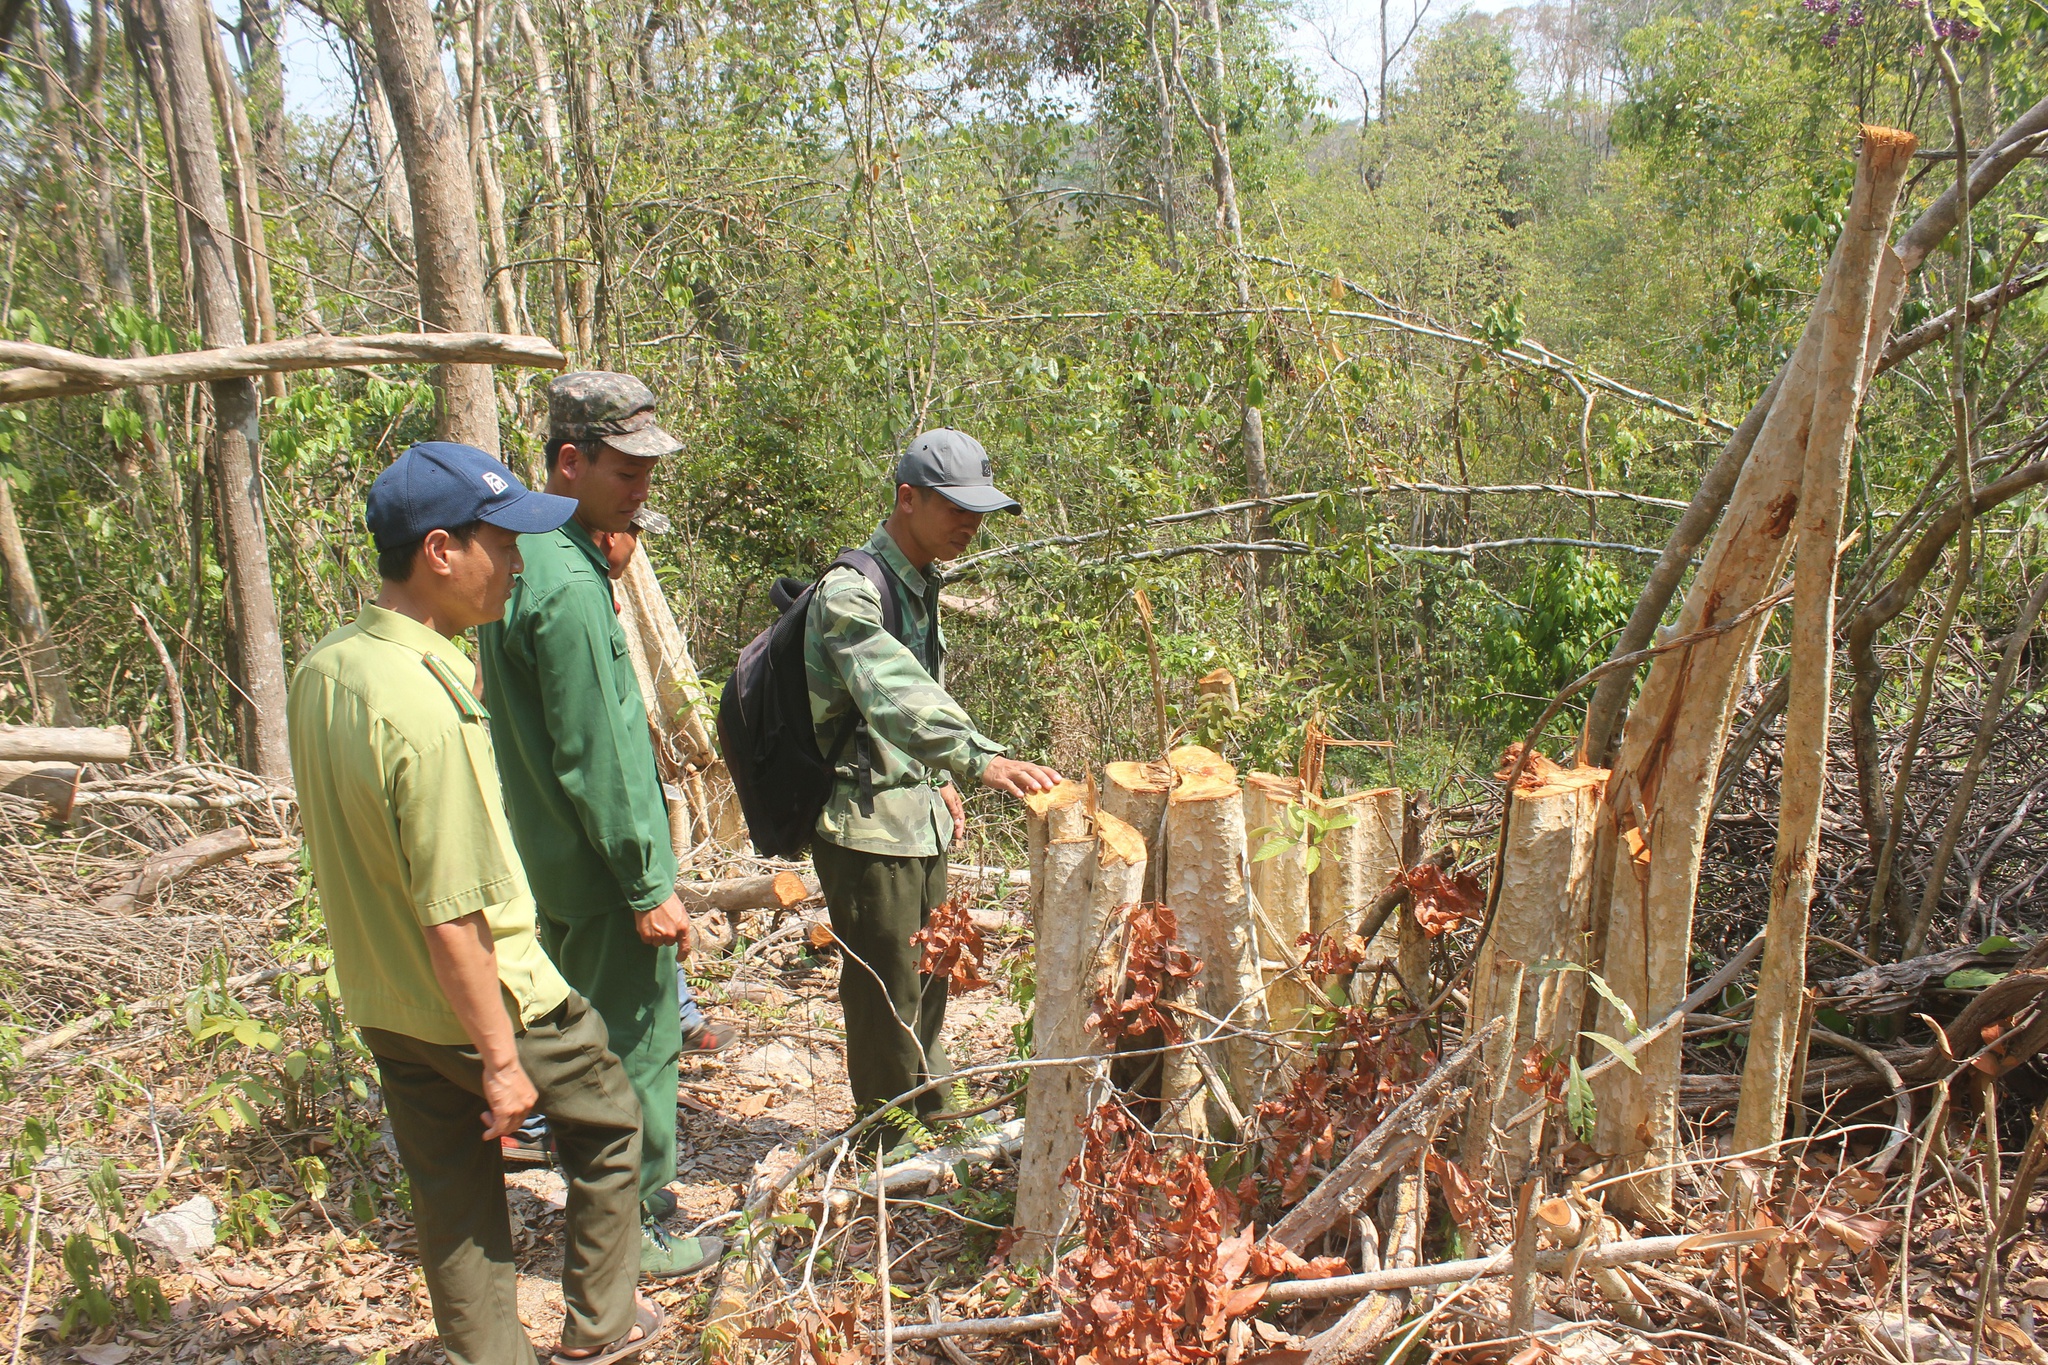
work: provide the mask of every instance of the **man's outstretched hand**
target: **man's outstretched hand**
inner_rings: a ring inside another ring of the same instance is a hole
[[[1063,779],[1056,770],[1046,766],[1000,756],[993,757],[980,779],[984,786],[1019,797],[1052,789]]]

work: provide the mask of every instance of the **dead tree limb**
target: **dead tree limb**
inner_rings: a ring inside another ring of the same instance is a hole
[[[301,370],[384,364],[496,364],[560,370],[567,362],[561,351],[543,338],[475,332],[431,334],[387,334],[356,337],[310,337],[130,359],[106,359],[30,343],[0,342],[0,361],[20,367],[0,372],[0,402],[19,402],[94,393],[118,388],[211,382]]]
[[[132,751],[133,737],[125,727],[49,727],[0,725],[0,761],[92,763],[125,763]]]
[[[1909,331],[1900,334],[1887,343],[1879,359],[1875,373],[1882,374],[1917,352],[1949,335],[1957,320],[1957,309],[1953,308],[1927,319]],[[1992,310],[2023,297],[2048,284],[2048,267],[2041,267],[2028,274],[2003,282],[1972,297],[1968,303],[1968,320],[1973,323]]]
[[[165,883],[188,874],[223,862],[252,850],[255,844],[247,830],[239,825],[232,825],[151,856],[122,889],[101,900],[100,909],[110,911],[123,911],[151,900]]]

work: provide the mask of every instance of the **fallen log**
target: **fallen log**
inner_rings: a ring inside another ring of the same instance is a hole
[[[1270,1284],[1257,1302],[1264,1304],[1329,1302],[1384,1290],[1423,1288],[1510,1273],[1508,1250],[1504,1249],[1489,1256],[1413,1267],[1400,1267],[1318,1280],[1294,1280]],[[1742,1249],[1771,1241],[1783,1235],[1781,1228],[1758,1229],[1643,1238],[1611,1243],[1582,1254],[1576,1249],[1538,1251],[1535,1270],[1556,1274],[1574,1267],[1590,1269],[1673,1259],[1686,1255]],[[1016,1335],[1060,1326],[1064,1313],[1054,1311],[1037,1314],[914,1325],[896,1329],[896,1341],[936,1340],[947,1337]]]
[[[128,761],[134,742],[126,727],[52,727],[0,725],[0,761],[39,763],[118,763]]]
[[[1816,988],[1820,1003],[1849,1016],[1888,1015],[1927,1005],[1928,998],[1947,989],[1942,983],[1956,971],[1977,968],[2003,973],[2014,969],[2023,954],[2022,947],[1981,953],[1975,946],[1967,946],[1867,968],[1819,984]]]
[[[930,1189],[963,1163],[972,1166],[983,1166],[1018,1155],[1025,1136],[1026,1119],[1012,1119],[982,1135],[927,1151],[892,1165],[850,1187],[836,1187],[826,1193],[824,1201],[834,1214],[842,1214],[860,1200],[876,1198],[877,1191],[893,1196]]]
[[[698,913],[714,909],[730,913],[747,910],[783,910],[820,895],[816,879],[788,871],[707,882],[678,881],[675,892],[688,909]]]
[[[223,862],[252,850],[255,845],[247,830],[237,824],[208,834],[152,856],[141,866],[134,878],[121,889],[102,899],[98,908],[109,911],[122,911],[152,900],[164,884],[179,877]]]
[[[47,809],[50,818],[60,823],[69,821],[83,768],[70,763],[0,762],[0,792],[40,803]]]
[[[560,370],[568,363],[562,352],[543,338],[479,333],[385,334],[357,337],[311,337],[119,360],[88,356],[57,348],[17,342],[0,343],[0,362],[23,367],[0,371],[0,402],[18,402],[99,392],[119,388],[203,383],[311,369],[387,364],[488,364]]]

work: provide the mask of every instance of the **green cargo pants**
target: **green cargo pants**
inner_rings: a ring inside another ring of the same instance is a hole
[[[857,1113],[865,1114],[927,1080],[948,1075],[952,1068],[939,1039],[948,997],[947,980],[918,972],[920,950],[909,942],[945,897],[947,872],[944,856],[894,857],[847,849],[819,838],[813,840],[813,860],[828,906],[833,931],[843,950],[839,989],[846,1030],[848,1075]],[[919,1097],[912,1108],[921,1115],[943,1108],[946,1097],[935,1091]]]
[[[676,1177],[678,1068],[681,1034],[677,989],[677,949],[647,944],[638,935],[632,914],[624,909],[589,916],[559,917],[540,905],[537,926],[541,943],[568,983],[589,1000],[602,1018],[642,1112],[639,1192],[643,1206]]]
[[[536,1356],[518,1316],[516,1273],[499,1143],[483,1141],[482,1065],[475,1047],[431,1043],[367,1027],[361,1031],[378,1064],[386,1110],[410,1186],[418,1248],[442,1344],[451,1365],[533,1365]],[[641,1267],[637,1183],[640,1111],[616,1057],[608,1049],[604,1025],[589,1003],[573,993],[561,1007],[517,1036],[519,1061],[539,1094],[538,1109],[548,1117],[568,1188],[562,1288],[566,1311],[561,1343],[573,1349],[600,1346],[625,1336],[634,1321],[634,1291]]]

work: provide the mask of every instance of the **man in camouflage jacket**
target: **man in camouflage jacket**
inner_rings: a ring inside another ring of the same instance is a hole
[[[856,1108],[864,1114],[951,1070],[939,1038],[947,999],[947,981],[919,973],[919,952],[910,940],[946,896],[947,853],[965,818],[954,777],[1020,796],[1057,785],[1057,771],[1004,756],[1003,746],[982,734],[944,687],[944,640],[938,617],[940,562],[962,553],[990,511],[1022,512],[1020,505],[994,487],[990,461],[977,440],[941,428],[917,437],[897,464],[893,513],[863,547],[883,565],[895,597],[903,640],[888,634],[875,584],[844,566],[829,572],[813,595],[806,622],[805,655],[812,713],[821,752],[833,753],[850,717],[861,727],[840,749],[834,787],[816,826],[812,855],[843,956],[839,991],[846,1023],[848,1072]],[[933,1091],[918,1098],[914,1110],[926,1118],[942,1112],[945,1099]]]

